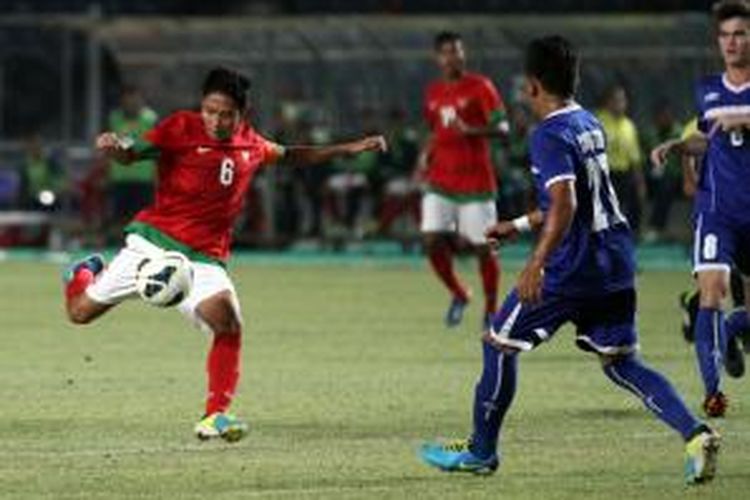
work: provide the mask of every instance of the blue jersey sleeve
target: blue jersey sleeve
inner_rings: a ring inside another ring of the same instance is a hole
[[[553,134],[548,131],[538,130],[533,139],[532,144],[532,150],[531,154],[534,165],[539,172],[541,182],[544,188],[548,190],[551,185],[560,181],[576,179],[573,146],[563,140],[560,136]]]
[[[704,106],[705,98],[705,84],[703,80],[697,82],[695,90],[695,97],[697,125],[698,130],[704,134],[709,133],[710,125],[705,118],[705,110]]]

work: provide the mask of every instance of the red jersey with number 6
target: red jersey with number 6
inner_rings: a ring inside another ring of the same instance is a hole
[[[492,122],[494,112],[503,120],[504,106],[500,95],[491,81],[483,75],[468,72],[459,80],[452,82],[442,80],[431,83],[428,87],[425,96],[424,111],[425,118],[432,132],[432,141],[429,153],[429,162],[426,181],[431,189],[449,196],[481,196],[492,197],[496,190],[496,179],[490,156],[490,146],[488,137],[466,136],[456,129],[453,124],[457,118],[472,127],[487,127]]]
[[[275,162],[283,153],[282,147],[262,137],[248,124],[243,122],[228,140],[216,140],[207,135],[200,112],[180,111],[169,116],[144,135],[143,142],[136,143],[136,151],[146,156],[150,152],[158,154],[157,184],[154,203],[137,214],[133,222],[147,225],[193,250],[212,258],[224,261],[229,257],[233,225],[243,206],[245,196],[253,176],[262,165]]]

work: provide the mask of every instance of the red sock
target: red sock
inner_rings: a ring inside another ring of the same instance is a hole
[[[485,299],[485,309],[486,313],[492,314],[496,312],[497,306],[497,293],[499,284],[500,272],[500,266],[494,251],[487,254],[482,254],[479,258],[479,268],[482,281]]]
[[[206,404],[206,414],[209,415],[213,413],[226,411],[232,401],[239,379],[241,340],[241,332],[229,332],[227,333],[215,334],[212,346],[208,355],[206,367],[208,378],[208,394]]]
[[[65,296],[68,301],[81,294],[94,280],[95,276],[90,269],[83,267],[76,272],[71,280],[65,285]]]
[[[461,283],[454,271],[453,264],[453,253],[448,244],[441,244],[428,253],[429,260],[436,274],[453,295],[464,300],[468,300],[468,291]]]

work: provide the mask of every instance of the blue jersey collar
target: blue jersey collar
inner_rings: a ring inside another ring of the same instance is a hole
[[[542,121],[545,121],[559,115],[567,114],[581,109],[581,107],[578,103],[574,101],[570,101],[565,107],[561,108],[550,113],[544,117]]]
[[[722,73],[722,82],[725,88],[730,91],[736,94],[740,93],[746,90],[750,89],[750,81],[745,83],[738,86],[731,83],[727,77],[726,73]]]

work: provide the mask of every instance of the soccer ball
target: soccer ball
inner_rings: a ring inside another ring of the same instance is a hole
[[[158,256],[145,258],[138,266],[136,274],[136,284],[137,292],[144,301],[151,305],[159,307],[169,307],[177,305],[190,293],[193,281],[193,272],[191,264],[188,258],[179,252],[168,251]]]

